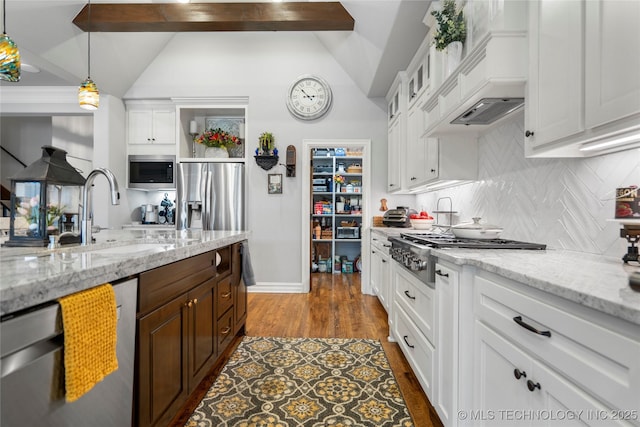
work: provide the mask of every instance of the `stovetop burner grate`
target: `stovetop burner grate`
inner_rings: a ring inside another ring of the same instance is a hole
[[[542,244],[503,239],[467,239],[457,238],[451,234],[419,233],[414,234],[402,233],[400,238],[419,244],[435,248],[444,248],[449,247],[456,248],[479,249],[529,249],[542,250],[546,249],[546,245]]]

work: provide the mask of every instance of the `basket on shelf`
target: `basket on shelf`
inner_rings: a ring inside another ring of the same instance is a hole
[[[351,165],[346,168],[347,173],[362,173],[363,169],[362,170],[362,166],[358,165]]]
[[[384,225],[383,221],[384,217],[382,216],[373,216],[373,226],[376,227],[384,227]]]
[[[331,230],[322,230],[321,233],[321,239],[332,239],[333,235],[333,231]]]
[[[344,227],[355,227],[357,225],[355,221],[341,221],[341,226]]]

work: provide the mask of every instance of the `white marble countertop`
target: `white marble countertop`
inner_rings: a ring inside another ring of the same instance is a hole
[[[470,265],[516,281],[532,287],[631,322],[640,325],[640,294],[629,287],[629,275],[635,271],[640,271],[638,264],[624,264],[621,259],[573,251],[550,249],[543,250],[467,249],[444,248],[430,250],[434,256],[458,265]],[[393,228],[375,227],[370,230],[382,233],[388,236],[421,231],[408,228]]]
[[[93,235],[97,242],[89,246],[74,245],[51,250],[44,248],[0,248],[0,316],[50,301],[69,294],[123,278],[247,239],[250,233],[246,231],[155,230],[104,230]]]

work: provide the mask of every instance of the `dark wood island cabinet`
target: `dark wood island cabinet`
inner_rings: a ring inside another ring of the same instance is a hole
[[[246,288],[242,280],[241,242],[167,265],[140,274],[137,321],[136,391],[134,424],[141,427],[167,425],[180,410],[192,392],[214,366],[236,335],[243,335],[246,316]]]

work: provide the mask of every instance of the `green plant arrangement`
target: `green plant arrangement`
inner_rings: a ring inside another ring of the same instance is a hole
[[[224,131],[219,128],[207,130],[197,137],[195,140],[196,143],[202,144],[208,147],[227,148],[237,145],[242,143],[241,139],[236,136]]]
[[[466,25],[462,9],[457,10],[455,0],[444,0],[442,10],[440,11],[432,11],[431,13],[435,18],[438,24],[438,28],[434,36],[434,41],[436,49],[442,51],[452,42],[458,41],[464,43],[466,36]]]
[[[274,149],[275,145],[275,139],[272,133],[268,132],[263,132],[259,137],[259,149],[263,155],[270,155]]]

